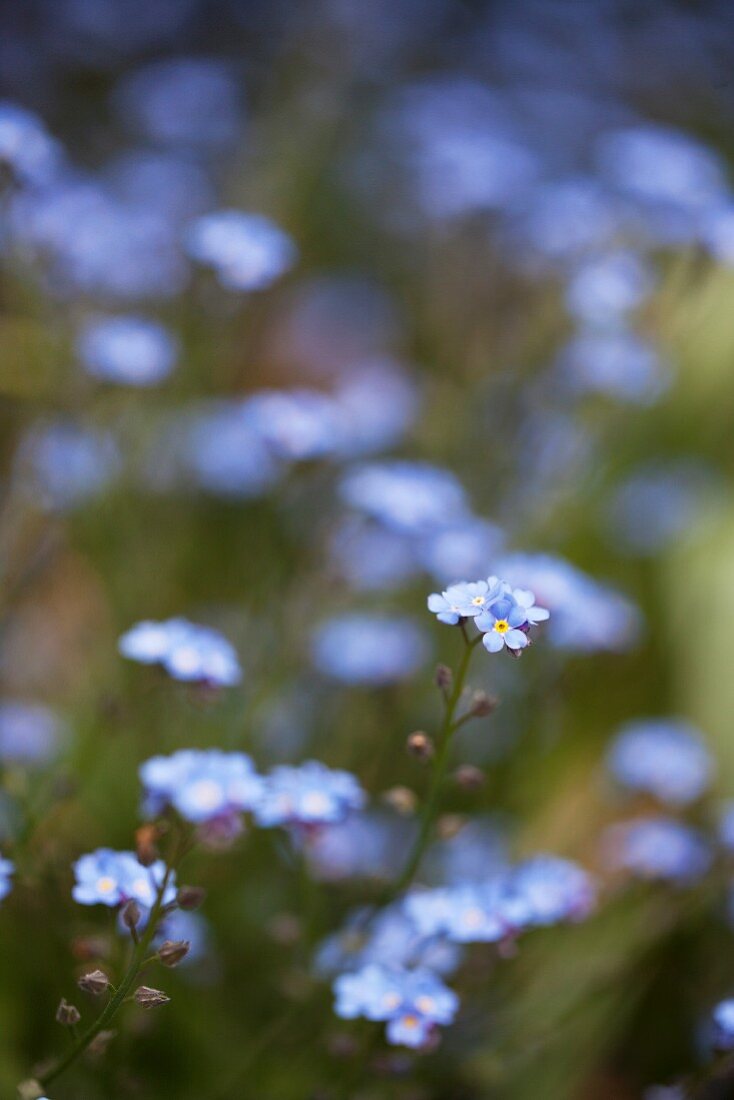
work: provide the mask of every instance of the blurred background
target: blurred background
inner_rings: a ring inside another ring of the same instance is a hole
[[[231,852],[193,855],[185,877],[208,888],[193,962],[167,977],[172,1003],[159,1014],[128,1014],[104,1058],[81,1064],[55,1085],[53,1098],[388,1097],[397,1100],[631,1100],[696,1069],[702,1057],[702,1019],[734,986],[726,854],[696,886],[621,882],[604,862],[604,829],[649,810],[645,796],[621,792],[604,761],[621,725],[657,717],[688,721],[715,761],[707,794],[677,812],[713,849],[720,809],[734,793],[734,681],[727,637],[734,610],[734,196],[734,10],[721,2],[358,0],[10,0],[0,7],[0,759],[0,837],[18,872],[0,911],[0,1091],[8,1097],[39,1061],[64,1048],[54,1009],[92,959],[113,962],[121,947],[109,913],[72,904],[70,862],[99,845],[129,849],[139,819],[137,766],[150,755],[189,746],[247,750],[260,768],[312,758],[356,772],[373,799],[360,828],[333,830],[313,857],[319,892],[310,934],[318,943],[397,871],[413,827],[410,802],[393,788],[423,791],[422,767],[404,752],[409,731],[437,727],[433,667],[458,659],[458,638],[424,611],[426,594],[453,581],[499,573],[532,590],[553,613],[545,635],[521,661],[477,658],[471,683],[500,697],[498,711],[457,738],[456,761],[483,770],[482,784],[453,784],[425,883],[471,875],[540,849],[574,857],[599,877],[602,905],[583,926],[535,932],[511,961],[472,947],[457,982],[463,1009],[436,1052],[421,1057],[384,1049],[355,1078],[351,1027],[333,1017],[328,982],[301,1013],[314,981],[299,919],[302,886],[271,833],[254,831]],[[219,629],[237,648],[243,682],[224,691],[197,689],[120,658],[116,640],[136,622],[181,616]]]

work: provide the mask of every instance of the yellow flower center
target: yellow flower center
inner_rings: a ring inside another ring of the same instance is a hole
[[[505,634],[510,628],[508,621],[503,619],[497,619],[493,627],[494,631],[500,634]]]
[[[110,877],[106,876],[100,878],[97,883],[97,888],[100,893],[107,893],[112,891],[116,885],[115,880]]]
[[[402,1022],[403,1026],[409,1029],[413,1029],[417,1027],[419,1023],[418,1018],[414,1015],[407,1015],[402,1018]]]
[[[435,1010],[435,1002],[433,998],[427,995],[422,995],[416,999],[415,1005],[422,1014],[429,1015]]]
[[[484,597],[480,595],[476,595],[478,596],[473,597],[471,601],[472,605],[477,606],[481,606],[484,602]]]

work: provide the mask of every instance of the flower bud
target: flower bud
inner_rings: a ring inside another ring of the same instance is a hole
[[[177,904],[179,908],[186,911],[190,911],[198,909],[205,899],[206,892],[202,887],[184,885],[179,888],[176,899]]]
[[[75,1027],[80,1021],[81,1017],[77,1008],[62,998],[56,1012],[56,1021],[63,1026],[68,1027]]]
[[[141,911],[139,906],[134,899],[130,899],[124,905],[121,912],[122,921],[127,928],[132,931],[136,928],[141,918]]]
[[[466,819],[463,815],[455,814],[445,814],[438,818],[437,827],[438,836],[442,839],[451,839],[459,833],[466,823]]]
[[[182,940],[177,941],[165,940],[158,951],[158,957],[160,962],[167,967],[174,967],[184,959],[188,954],[190,950],[190,942]]]
[[[150,823],[146,823],[137,829],[135,835],[135,842],[136,854],[139,862],[144,866],[149,867],[158,859],[160,854],[157,845],[160,835],[160,831],[156,825]]]
[[[97,969],[83,975],[78,979],[77,984],[82,990],[93,995],[100,995],[107,991],[110,984],[108,976],[101,969]]]
[[[87,1049],[88,1054],[95,1056],[100,1056],[104,1054],[111,1041],[117,1033],[114,1029],[100,1031],[94,1038],[89,1045]]]
[[[34,1079],[28,1079],[20,1084],[17,1089],[20,1100],[43,1100],[44,1090],[40,1083]]]
[[[407,743],[407,749],[409,754],[420,760],[427,760],[433,757],[435,751],[433,742],[429,736],[423,731],[415,731],[408,736]]]
[[[450,691],[453,683],[453,674],[451,669],[447,665],[439,664],[435,670],[434,679],[438,688],[446,692]]]
[[[453,777],[454,781],[459,788],[466,791],[476,791],[482,787],[486,778],[484,772],[476,766],[469,764],[465,764],[459,766],[455,771]]]
[[[394,810],[403,816],[409,816],[414,813],[417,801],[415,793],[408,788],[403,786],[396,786],[384,792],[382,796],[384,802]]]
[[[162,991],[146,986],[140,986],[135,992],[134,999],[139,1006],[148,1009],[160,1006],[169,1002],[170,998]]]
[[[497,697],[483,691],[479,690],[473,693],[470,704],[470,712],[472,716],[478,718],[487,716],[493,713],[497,707],[499,702]]]

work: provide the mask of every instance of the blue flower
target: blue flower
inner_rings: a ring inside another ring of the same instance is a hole
[[[58,749],[63,732],[62,724],[53,712],[43,705],[16,700],[8,700],[0,703],[0,760],[25,765],[40,765],[53,756]]]
[[[188,251],[194,259],[215,269],[219,281],[228,289],[247,292],[265,289],[293,266],[297,258],[297,249],[291,237],[265,216],[236,210],[223,210],[206,215],[195,221],[188,231],[186,240]]]
[[[441,936],[433,935],[425,936],[405,909],[402,902],[396,902],[376,914],[364,908],[353,912],[342,929],[326,938],[320,945],[316,959],[316,971],[323,976],[331,976],[341,972],[361,970],[371,963],[391,968],[426,968],[435,973],[447,974],[456,970],[462,956],[460,947]]]
[[[718,1003],[712,1013],[712,1020],[714,1027],[714,1040],[717,1050],[729,1050],[734,1048],[734,998],[729,998]]]
[[[329,768],[317,761],[309,761],[297,767],[281,765],[275,768],[265,779],[262,791],[254,807],[255,820],[259,826],[291,825],[306,827],[340,822],[352,811],[361,809],[365,803],[365,795],[356,778],[349,772]]]
[[[340,485],[340,494],[345,503],[395,530],[413,534],[424,534],[465,518],[468,513],[466,495],[459,481],[450,471],[424,463],[401,461],[388,461],[358,465],[347,472]]]
[[[96,378],[110,382],[140,386],[154,385],[168,376],[173,368],[177,352],[176,342],[163,326],[146,318],[131,315],[93,319],[84,325],[77,339],[77,350],[82,363],[88,373]]]
[[[123,634],[118,643],[119,653],[128,658],[146,664],[161,664],[174,679],[218,686],[234,686],[242,680],[242,674],[236,652],[230,643],[216,630],[177,618],[161,622],[147,621],[140,622]]]
[[[176,809],[185,819],[198,824],[224,818],[231,818],[251,809],[262,795],[263,781],[255,772],[251,759],[245,753],[214,750],[181,750],[169,756],[155,756],[140,766],[140,778],[144,789],[146,813],[156,815],[169,805]]]
[[[74,900],[83,905],[103,904],[109,907],[117,907],[132,899],[138,903],[143,910],[149,910],[154,903],[165,874],[165,864],[160,860],[147,867],[140,863],[134,853],[103,848],[79,858],[73,866],[76,881],[72,891]],[[174,900],[176,892],[174,875],[170,877],[163,899],[166,904]]]
[[[586,917],[595,906],[596,892],[593,880],[585,870],[573,862],[556,856],[542,854],[533,857],[516,867],[511,878],[511,890],[520,897],[527,908],[526,924],[544,926],[567,921],[577,921]]]
[[[695,830],[672,818],[638,818],[611,826],[605,832],[603,841],[608,863],[614,869],[626,870],[639,878],[652,880],[659,879],[678,885],[686,885],[701,877],[708,869],[712,860],[712,853],[705,839]]]
[[[249,398],[244,404],[245,413],[256,434],[269,445],[276,457],[287,460],[303,460],[316,458],[332,453],[341,443],[343,430],[336,404],[328,395],[311,390],[301,389],[288,391],[263,390]]]
[[[437,615],[439,621],[451,625],[456,624],[460,618],[475,618],[488,610],[501,593],[500,581],[495,577],[490,577],[488,581],[463,582],[451,585],[441,593],[433,593],[428,598],[428,609]]]
[[[338,616],[321,624],[313,634],[312,653],[315,664],[323,672],[346,683],[378,686],[398,682],[411,676],[427,657],[428,647],[426,637],[415,622],[406,618],[389,618],[376,615],[355,613]]]
[[[0,899],[3,899],[10,891],[12,887],[11,877],[15,871],[15,864],[11,861],[0,857]]]
[[[632,332],[615,328],[611,330],[584,329],[571,339],[559,355],[558,368],[562,377],[576,393],[603,393],[617,400],[648,406],[656,401],[669,386],[670,381],[666,366],[653,346]]]
[[[530,625],[529,615],[533,607],[527,607],[517,601],[507,585],[502,593],[475,621],[476,626],[483,634],[482,643],[487,651],[493,653],[501,651],[504,647],[516,652],[528,646],[528,635],[522,628]]]
[[[619,782],[630,789],[648,792],[663,802],[675,805],[685,805],[697,799],[707,788],[712,774],[712,760],[697,731],[684,722],[669,720],[652,720],[630,723],[624,726],[613,742],[607,758],[609,768]]]
[[[356,972],[339,976],[334,983],[336,1014],[342,1018],[353,1019],[361,1016],[373,1021],[388,1021],[387,1036],[389,1042],[414,1048],[425,1047],[434,1034],[436,1025],[452,1023],[459,1005],[458,996],[429,970],[422,968],[411,970],[384,967],[373,963]]]
[[[78,506],[99,495],[108,487],[120,469],[120,455],[115,441],[111,435],[86,428],[71,421],[60,420],[52,423],[36,425],[22,441],[16,459],[17,471],[22,487],[47,509],[61,511]]]
[[[40,119],[30,111],[4,99],[0,104],[0,167],[8,167],[22,184],[40,185],[48,182],[60,168],[62,157],[58,144],[48,133]]]

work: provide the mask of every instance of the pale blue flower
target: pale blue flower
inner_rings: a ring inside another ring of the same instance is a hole
[[[714,1027],[714,1039],[716,1048],[720,1050],[729,1050],[734,1048],[734,998],[729,998],[718,1003],[712,1013],[712,1020]]]
[[[189,254],[200,263],[213,267],[221,284],[229,290],[249,292],[267,288],[295,264],[298,250],[290,236],[264,215],[234,210],[222,210],[203,216],[191,225],[186,236],[186,243]]]
[[[615,739],[608,754],[608,766],[617,780],[630,789],[648,792],[663,802],[673,805],[685,805],[697,799],[707,788],[712,776],[712,759],[697,730],[685,722],[661,719],[633,722],[625,725]]]
[[[52,758],[59,749],[64,730],[61,722],[52,710],[38,703],[31,703],[19,700],[7,700],[0,703],[0,761],[25,765],[40,765]]]
[[[375,518],[390,528],[412,534],[421,534],[453,523],[468,516],[468,506],[465,492],[459,481],[450,471],[424,463],[394,460],[384,462],[358,465],[347,472],[340,483],[340,496],[349,506]]]
[[[77,350],[83,366],[90,375],[103,381],[139,386],[154,385],[167,377],[173,369],[177,353],[177,343],[165,327],[141,316],[128,315],[93,319],[83,326],[77,338]]]
[[[15,871],[15,866],[13,862],[7,859],[0,857],[0,900],[7,896],[12,887],[11,878]]]
[[[435,1025],[452,1023],[458,1008],[458,996],[428,969],[407,970],[370,965],[359,971],[339,976],[334,983],[336,1015],[346,1019],[353,1019],[361,1016],[374,1021],[388,1021],[387,1038],[393,1044],[419,1048],[425,1046],[434,1033]]]
[[[196,823],[238,815],[252,808],[263,794],[263,780],[256,774],[250,757],[240,752],[227,752],[212,750],[180,750],[169,756],[155,756],[140,766],[140,778],[144,789],[146,813],[156,815],[169,804],[189,821]]]
[[[60,146],[49,134],[40,118],[23,107],[3,99],[0,103],[0,168],[6,166],[22,184],[39,185],[48,182],[58,171],[61,165],[62,157]]]
[[[391,617],[362,613],[340,615],[323,623],[315,631],[312,641],[312,654],[315,665],[325,674],[347,683],[377,686],[401,681],[410,677],[424,662],[428,655],[428,644],[425,634],[413,620],[401,617]]]
[[[72,892],[73,899],[83,905],[103,904],[109,907],[117,907],[130,900],[136,901],[143,910],[149,910],[154,903],[165,876],[165,864],[160,859],[147,867],[140,863],[134,853],[101,848],[78,859],[73,866],[75,882]],[[176,896],[175,876],[170,875],[163,899],[165,905],[171,902]]]
[[[161,664],[173,678],[186,682],[197,682],[220,686],[234,686],[242,680],[242,674],[236,652],[226,638],[214,629],[198,625],[181,618],[175,618],[161,622],[145,621],[136,624],[121,637],[117,646],[124,657],[146,664]]]
[[[256,824],[266,827],[279,825],[308,827],[341,822],[352,812],[361,809],[367,798],[357,779],[347,771],[331,769],[317,761],[309,761],[299,766],[276,766],[265,778],[263,786],[253,808]]]
[[[504,648],[517,652],[528,646],[528,635],[522,628],[529,625],[529,609],[517,602],[510,591],[506,591],[493,601],[489,608],[483,611],[475,620],[475,625],[483,633],[482,644],[491,653],[499,652]]]
[[[606,830],[603,840],[608,863],[613,868],[627,871],[639,878],[666,880],[678,885],[690,884],[706,873],[712,861],[711,849],[702,835],[692,828],[672,818],[659,817],[634,819],[611,826]]]

